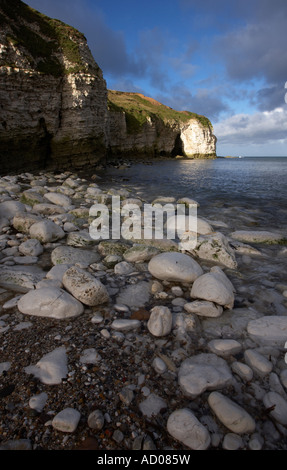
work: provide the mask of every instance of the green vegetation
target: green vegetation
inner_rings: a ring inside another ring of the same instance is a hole
[[[79,40],[85,40],[84,35],[72,27],[58,20],[52,19],[38,12],[19,0],[2,0],[0,7],[2,11],[0,14],[0,27],[8,26],[12,33],[6,35],[6,39],[15,46],[22,48],[25,52],[31,66],[39,72],[56,76],[74,72],[86,71],[86,67],[83,63],[79,49]],[[59,55],[63,55],[71,64],[70,68],[65,68],[64,64],[60,62]]]
[[[143,95],[135,93],[129,93],[110,90],[108,92],[108,105],[110,110],[116,112],[126,112],[126,120],[128,132],[133,133],[139,132],[142,126],[146,121],[148,117],[152,119],[161,119],[164,123],[173,122],[186,122],[193,118],[199,121],[203,126],[212,128],[211,122],[205,117],[189,111],[177,111],[156,101],[151,98],[144,97]]]

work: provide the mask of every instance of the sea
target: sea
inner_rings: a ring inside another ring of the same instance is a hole
[[[236,229],[243,229],[242,224],[236,214],[240,211],[258,216],[258,227],[287,229],[287,157],[243,157],[235,158],[197,159],[193,160],[183,159],[156,160],[147,162],[133,163],[129,166],[122,166],[118,168],[109,167],[103,175],[103,185],[118,187],[125,187],[148,202],[160,196],[177,198],[188,197],[195,200],[199,203],[201,215],[212,217],[231,217],[235,226],[237,221],[241,226]]]
[[[104,170],[100,186],[117,189],[124,188],[128,190],[131,197],[138,197],[150,204],[157,197],[172,197],[176,200],[183,197],[191,198],[198,203],[197,215],[210,223],[215,232],[221,232],[234,245],[233,232],[238,230],[275,232],[282,234],[283,244],[251,244],[251,248],[255,248],[259,254],[235,251],[239,269],[224,269],[235,287],[237,294],[236,306],[252,308],[264,315],[287,315],[287,302],[282,293],[287,290],[287,157],[245,157],[243,158],[221,158],[201,160],[173,159],[136,163],[115,168],[111,167]]]

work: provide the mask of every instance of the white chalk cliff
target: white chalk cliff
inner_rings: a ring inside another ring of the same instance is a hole
[[[60,168],[81,166],[94,163],[110,154],[115,155],[123,154],[156,156],[161,155],[177,155],[209,157],[216,155],[216,139],[212,132],[212,126],[206,118],[182,114],[182,118],[164,118],[154,110],[143,113],[144,119],[138,124],[137,119],[130,111],[108,99],[108,90],[101,70],[93,58],[84,35],[73,28],[57,20],[53,20],[31,8],[19,0],[2,0],[0,6],[0,173],[37,168]],[[115,92],[109,92],[110,97]]]

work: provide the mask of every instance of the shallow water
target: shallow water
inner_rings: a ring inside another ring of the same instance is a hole
[[[236,159],[194,160],[169,160],[146,163],[136,163],[124,169],[109,168],[102,176],[101,187],[128,188],[133,196],[138,195],[149,203],[157,196],[189,197],[199,202],[198,215],[207,219],[215,229],[227,236],[234,230],[263,230],[278,231],[287,239],[287,158],[250,158]],[[263,314],[287,314],[286,303],[282,295],[283,287],[287,288],[287,254],[282,254],[287,247],[279,245],[252,245],[261,251],[261,256],[237,254],[238,270],[226,270],[236,287],[239,303],[242,298],[242,306],[252,306]]]
[[[113,186],[122,185],[135,190],[149,202],[158,196],[190,197],[199,202],[202,214],[215,216],[224,214],[218,208],[230,209],[227,218],[236,220],[238,216],[236,208],[242,208],[246,217],[250,216],[255,217],[261,226],[272,226],[284,229],[287,223],[287,158],[272,157],[256,158],[250,158],[232,159],[220,158],[213,160],[177,160],[155,161],[150,164],[142,163],[134,164],[124,169],[115,169],[111,168],[105,171],[104,181],[113,182]]]

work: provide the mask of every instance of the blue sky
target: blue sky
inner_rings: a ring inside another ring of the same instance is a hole
[[[72,25],[84,33],[94,57],[101,68],[109,89],[140,92],[178,110],[187,110],[206,115],[211,120],[217,140],[217,155],[287,156],[287,105],[284,98],[287,91],[284,87],[287,80],[287,0],[279,0],[195,0],[26,0],[27,4],[43,13]]]

